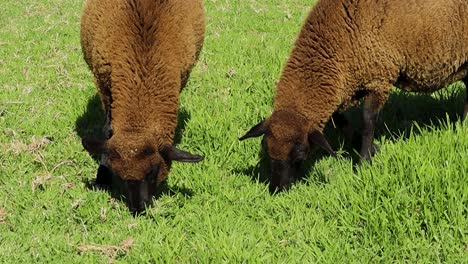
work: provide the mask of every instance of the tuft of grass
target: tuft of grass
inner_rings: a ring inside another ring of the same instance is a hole
[[[85,135],[101,133],[103,118],[91,75],[83,60],[79,44],[79,23],[82,1],[43,0],[39,1],[3,1],[0,23],[0,263],[94,263],[229,262],[340,263],[344,262],[429,263],[466,263],[468,258],[468,187],[466,180],[468,169],[468,126],[457,121],[464,101],[463,85],[458,83],[443,91],[430,95],[407,94],[395,89],[381,115],[376,141],[382,148],[371,164],[354,167],[353,150],[349,150],[331,127],[326,133],[342,156],[335,158],[315,154],[305,178],[286,192],[270,196],[260,164],[260,139],[238,142],[238,137],[271,112],[274,87],[305,17],[314,1],[246,0],[242,1],[206,0],[207,34],[201,58],[180,98],[178,143],[181,148],[207,156],[201,164],[174,164],[169,178],[160,195],[144,216],[132,217],[125,206],[105,192],[86,188],[96,173],[97,164],[81,147],[80,138]],[[359,109],[351,109],[346,114],[359,127]]]
[[[125,254],[129,251],[132,246],[134,241],[131,237],[126,240],[122,242],[120,246],[108,245],[98,245],[94,244],[84,245],[79,246],[78,251],[81,254],[92,251],[96,251],[100,252],[108,257],[112,259],[116,257],[117,255],[121,254]]]

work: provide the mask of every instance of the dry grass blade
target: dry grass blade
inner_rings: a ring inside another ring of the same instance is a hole
[[[52,139],[49,137],[42,137],[38,138],[34,136],[33,136],[30,143],[27,148],[27,151],[32,152],[36,151],[46,146],[52,142]]]
[[[104,222],[107,220],[106,209],[102,207],[101,206],[100,219],[103,223]]]
[[[30,152],[30,153],[38,151],[38,150],[43,148],[48,145],[53,141],[50,137],[40,137],[32,136],[31,141],[29,144],[19,140],[13,140],[9,146],[7,146],[7,151],[11,152],[16,155],[18,155],[25,152]]]
[[[0,224],[1,224],[5,223],[6,219],[6,214],[7,216],[6,210],[4,208],[0,208]]]
[[[74,162],[69,160],[64,160],[60,162],[56,165],[54,167],[52,170],[49,170],[46,164],[43,154],[39,152],[36,152],[35,155],[37,159],[37,160],[43,167],[46,172],[45,175],[41,176],[37,176],[35,180],[32,181],[32,191],[34,192],[37,188],[40,189],[44,189],[45,183],[50,180],[52,179],[52,173],[58,168],[64,165],[70,164],[74,166],[75,166]]]
[[[79,199],[75,201],[72,205],[72,209],[77,209],[82,202],[82,199]]]
[[[52,179],[52,176],[48,173],[42,176],[38,176],[33,180],[31,184],[32,189],[33,193],[36,189],[43,189],[46,182]]]
[[[110,245],[99,245],[95,244],[83,245],[78,248],[78,250],[80,254],[85,253],[89,251],[99,251],[105,255],[110,258],[115,258],[117,255],[122,254],[126,254],[130,250],[134,243],[134,239],[130,237],[129,238],[121,242],[120,246]]]
[[[128,223],[128,228],[131,229],[131,228],[135,228],[139,225],[136,223],[130,223],[129,225]]]

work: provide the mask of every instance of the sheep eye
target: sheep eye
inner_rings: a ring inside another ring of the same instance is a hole
[[[144,159],[156,153],[156,151],[153,147],[149,146],[146,146],[138,153],[137,158],[140,159]]]
[[[148,156],[149,156],[155,153],[156,152],[154,148],[150,146],[146,147],[145,147],[142,152],[143,155]]]

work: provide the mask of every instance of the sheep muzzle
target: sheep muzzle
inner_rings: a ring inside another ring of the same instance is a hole
[[[125,194],[124,193],[126,203],[130,211],[134,214],[140,213],[146,209],[144,208],[152,204],[152,198],[148,191],[148,184],[146,181],[138,180],[127,180],[123,182],[124,186]]]
[[[270,185],[269,190],[273,193],[277,191],[287,190],[290,186],[295,180],[298,172],[298,167],[289,160],[280,160],[270,159],[270,167],[271,171],[270,178]]]

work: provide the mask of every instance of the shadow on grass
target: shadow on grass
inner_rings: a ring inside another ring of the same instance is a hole
[[[191,197],[195,194],[192,190],[182,187],[175,186],[169,187],[167,181],[163,181],[157,188],[153,199],[157,199],[163,196],[176,196],[177,194],[181,194],[186,197]],[[118,192],[112,190],[110,186],[100,187],[96,187],[95,180],[86,179],[84,180],[85,186],[89,190],[102,190],[108,192],[111,197],[121,201],[125,203],[125,201]]]
[[[157,188],[155,194],[152,199],[157,201],[160,197],[165,196],[174,197],[180,194],[185,197],[189,197],[189,198],[193,197],[194,193],[193,191],[187,188],[175,186],[169,187],[167,181],[163,181]],[[124,204],[126,202],[124,197],[119,192],[115,190],[110,186],[105,186],[97,187],[94,180],[86,179],[84,182],[87,189],[94,191],[98,190],[100,191],[104,191],[110,195],[114,199],[119,201]],[[142,212],[137,214],[133,214],[129,211],[127,212],[135,217],[147,217],[151,219],[154,218],[153,213],[148,213],[147,209]],[[167,217],[169,218],[172,216],[168,215]],[[152,205],[148,207],[150,209]],[[158,215],[159,218],[161,215]]]
[[[102,110],[101,101],[99,95],[96,94],[89,99],[85,112],[79,117],[77,119],[75,123],[75,129],[79,137],[82,139],[85,137],[104,139],[103,129],[105,118],[104,111]],[[173,187],[169,188],[165,182],[158,186],[154,199],[157,199],[163,195],[173,196],[179,193],[185,196],[191,197],[194,193],[190,190],[185,188]],[[185,126],[187,122],[190,118],[190,114],[183,108],[179,108],[178,113],[177,127],[174,138],[174,144],[180,143]],[[83,181],[88,189],[93,190],[97,189],[97,185],[104,185],[103,188],[98,188],[108,192],[114,199],[122,200],[120,196],[110,189],[110,181],[105,184],[96,183],[96,179],[95,175],[92,179],[86,178]],[[91,155],[98,165],[99,163],[99,155]]]
[[[376,127],[375,136],[375,141],[384,138],[394,141],[408,138],[411,133],[416,135],[420,133],[419,128],[431,127],[434,128],[446,127],[445,123],[448,119],[450,123],[454,124],[460,120],[463,112],[463,107],[466,96],[462,85],[453,85],[455,89],[451,88],[439,91],[432,95],[426,94],[405,92],[398,90],[390,95],[389,99],[380,114]],[[352,142],[346,142],[341,134],[329,122],[325,128],[324,133],[334,149],[343,148],[344,153],[343,157],[351,159],[356,166],[359,161],[360,139],[358,138]],[[258,164],[247,168],[238,170],[237,172],[248,176],[255,182],[258,181],[269,185],[269,173],[268,161],[262,150],[259,153],[260,160]],[[324,173],[317,170],[312,173],[306,173],[313,170],[315,163],[328,154],[319,150],[312,152],[307,161],[303,166],[303,171],[296,183],[302,181],[308,177],[314,177],[314,181],[320,183],[328,183],[328,178]],[[356,132],[360,132],[362,126],[361,115],[362,111],[360,106],[349,108],[344,114],[353,126]]]
[[[82,115],[78,117],[75,123],[75,129],[79,137],[82,139],[86,137],[104,138],[103,130],[104,120],[105,120],[104,113],[101,106],[101,102],[98,94],[96,94],[89,99],[85,112]]]
[[[407,139],[411,133],[416,134],[421,133],[417,127],[425,128],[426,127],[439,128],[443,127],[447,120],[453,124],[457,122],[461,119],[463,112],[463,108],[466,96],[462,85],[454,85],[455,89],[452,88],[435,92],[432,96],[428,94],[415,93],[411,93],[400,91],[392,93],[384,108],[381,112],[376,128],[376,132],[375,138],[380,139],[384,137],[394,140]],[[359,123],[359,126],[354,126],[357,128],[361,127],[361,108],[355,108],[350,110],[353,124]]]

